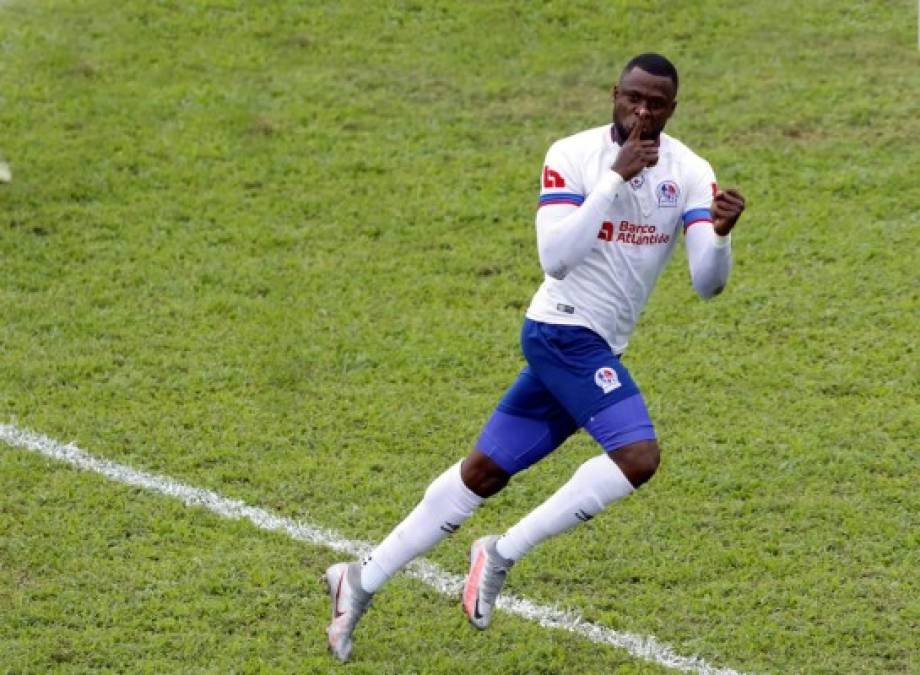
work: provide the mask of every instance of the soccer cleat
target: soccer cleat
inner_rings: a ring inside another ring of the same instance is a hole
[[[471,624],[482,631],[489,626],[497,597],[506,580],[507,574],[513,563],[501,557],[495,547],[499,536],[491,535],[473,541],[470,552],[470,570],[464,586],[462,601],[463,608]]]
[[[353,645],[352,635],[358,621],[371,604],[372,594],[365,591],[360,587],[361,566],[358,562],[334,564],[327,569],[324,575],[332,604],[331,622],[327,628],[328,643],[330,651],[339,660],[344,662],[349,659]]]

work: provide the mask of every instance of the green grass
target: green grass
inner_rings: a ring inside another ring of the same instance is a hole
[[[330,552],[294,546],[287,538],[258,531],[246,523],[222,521],[209,514],[86,475],[39,458],[6,452],[0,454],[0,482],[5,494],[18,493],[23,499],[0,512],[5,556],[0,597],[4,609],[3,672],[32,672],[100,670],[123,672],[338,672],[326,652],[324,633],[318,626],[329,610],[325,594],[317,580],[319,572],[336,559]],[[486,656],[497,670],[552,673],[572,668],[650,672],[667,672],[631,664],[627,655],[609,649],[600,654],[594,645],[565,633],[552,633],[520,618],[504,620],[494,635],[473,634],[459,611],[432,591],[400,578],[391,592],[375,601],[374,622],[361,627],[365,640],[360,661],[348,669],[358,673],[463,672]],[[531,647],[526,654],[512,649],[490,656],[489,643],[524,641]]]
[[[920,243],[920,121],[915,104],[920,78],[914,3],[878,1],[849,6],[828,2],[385,3],[17,2],[0,8],[0,151],[13,165],[14,182],[0,187],[0,421],[17,423],[115,460],[162,473],[363,539],[379,539],[410,509],[433,476],[468,450],[495,401],[521,365],[516,339],[523,309],[541,278],[531,229],[539,169],[551,140],[609,119],[609,90],[619,66],[635,52],[654,48],[672,56],[682,73],[680,105],[669,130],[711,160],[723,185],[739,185],[750,204],[734,240],[735,268],[728,291],[710,304],[695,300],[680,253],[662,278],[625,358],[647,397],[666,453],[662,470],[648,488],[572,534],[546,543],[515,568],[511,591],[574,609],[611,628],[651,635],[718,665],[763,672],[918,672],[920,371],[915,346],[920,327],[915,251]],[[0,663],[9,670],[337,670],[323,652],[324,596],[313,579],[334,555],[4,449],[0,460],[0,627]],[[400,578],[380,598],[361,630],[352,670],[363,672],[459,671],[494,658],[505,672],[655,672],[627,655],[504,616],[483,636],[466,629],[456,605]],[[450,571],[461,572],[470,539],[506,527],[556,488],[594,448],[583,435],[519,479],[430,557]]]

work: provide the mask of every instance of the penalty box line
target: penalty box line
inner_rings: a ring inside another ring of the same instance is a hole
[[[30,451],[86,471],[96,473],[116,482],[177,499],[188,506],[203,508],[223,518],[248,520],[259,529],[284,533],[295,540],[328,548],[353,557],[363,556],[373,548],[369,542],[350,540],[330,529],[284,517],[208,490],[191,486],[166,476],[147,473],[125,465],[94,456],[72,444],[63,444],[46,436],[8,424],[0,424],[0,440],[11,447]],[[496,604],[499,609],[545,627],[563,630],[580,636],[594,643],[623,649],[632,656],[680,671],[698,673],[702,675],[739,675],[734,670],[712,666],[697,656],[682,656],[653,636],[645,636],[614,630],[585,620],[577,613],[535,603],[522,597],[502,595]],[[406,574],[429,585],[442,594],[455,599],[462,589],[464,577],[449,573],[425,559],[418,559],[407,567]]]

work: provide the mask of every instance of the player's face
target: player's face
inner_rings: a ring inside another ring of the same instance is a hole
[[[640,138],[656,141],[676,107],[674,82],[668,77],[653,75],[636,66],[620,77],[619,83],[614,87],[613,97],[614,105],[613,120],[620,139],[626,139],[639,118],[639,112],[643,110],[647,111],[646,125]]]

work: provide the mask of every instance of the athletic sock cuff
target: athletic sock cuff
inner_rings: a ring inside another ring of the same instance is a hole
[[[458,501],[471,512],[483,503],[484,498],[478,495],[469,488],[462,479],[462,460],[460,460],[446,472],[451,481],[451,486]]]

